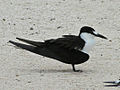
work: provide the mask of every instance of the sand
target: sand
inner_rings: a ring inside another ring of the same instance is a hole
[[[116,80],[120,78],[120,23],[120,0],[0,0],[0,90],[119,90],[120,88],[116,87],[104,87],[104,81],[109,81]],[[108,37],[109,40],[105,40],[96,38],[96,45],[90,53],[90,59],[85,63],[76,66],[76,70],[77,69],[83,70],[83,72],[73,72],[71,65],[67,65],[58,61],[40,56],[16,47],[8,42],[10,40],[18,41],[14,38],[19,37],[33,40],[42,41],[46,39],[61,37],[64,34],[69,34],[78,35],[80,28],[86,25],[91,26],[98,32]]]

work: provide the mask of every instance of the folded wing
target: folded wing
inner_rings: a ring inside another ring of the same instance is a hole
[[[72,50],[72,49],[79,50],[83,49],[84,45],[85,45],[85,41],[78,37],[79,36],[69,35],[65,35],[61,38],[55,39],[46,40],[45,43],[48,45],[54,44],[55,45],[65,48]]]

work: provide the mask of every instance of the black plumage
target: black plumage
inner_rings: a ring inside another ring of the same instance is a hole
[[[85,44],[84,40],[83,40],[77,36],[71,35],[65,35],[61,38],[55,39],[46,40],[43,42],[39,42],[23,39],[19,38],[15,38],[19,40],[27,43],[31,45],[27,45],[19,43],[12,41],[8,41],[11,43],[19,47],[27,50],[40,55],[51,58],[55,59],[67,64],[71,64],[73,68],[74,71],[79,71],[74,69],[76,68],[74,66],[74,65],[83,63],[89,59],[89,55],[85,53],[80,51],[84,46]]]
[[[60,61],[67,64],[71,64],[73,68],[74,71],[78,71],[80,70],[75,70],[75,66],[76,64],[80,64],[85,62],[89,59],[89,55],[83,51],[82,51],[84,47],[86,42],[85,41],[85,40],[81,38],[80,34],[82,33],[86,33],[91,34],[95,36],[101,37],[102,38],[107,39],[107,38],[99,34],[93,33],[96,31],[92,28],[87,26],[83,26],[85,27],[82,27],[79,35],[78,36],[72,35],[63,35],[63,37],[55,39],[52,39],[46,40],[43,42],[39,42],[23,39],[19,38],[15,38],[19,40],[27,43],[31,45],[28,45],[12,41],[8,41],[11,43],[19,47],[27,50],[34,53],[47,57],[52,58],[56,60]]]
[[[110,85],[105,85],[105,87],[120,87],[120,79],[116,81],[108,81],[103,83],[109,84]]]

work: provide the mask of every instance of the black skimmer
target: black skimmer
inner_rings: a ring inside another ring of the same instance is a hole
[[[115,81],[108,81],[103,83],[108,83],[110,85],[104,85],[107,87],[120,87],[120,79]]]
[[[27,50],[40,55],[47,57],[52,58],[67,64],[71,64],[73,69],[73,71],[76,71],[74,72],[80,71],[75,69],[75,65],[80,64],[85,62],[89,59],[89,55],[88,53],[94,45],[95,44],[95,40],[94,37],[99,37],[104,39],[108,39],[106,37],[96,32],[95,31],[93,28],[87,26],[83,26],[85,27],[82,27],[78,36],[72,35],[63,35],[63,37],[55,39],[53,39],[45,40],[44,42],[40,42],[28,40],[20,38],[15,38],[26,43],[30,44],[31,45],[27,45],[19,43],[12,41],[8,41],[11,43],[19,47]]]

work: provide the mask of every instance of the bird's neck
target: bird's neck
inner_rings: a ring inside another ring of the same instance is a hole
[[[94,40],[94,36],[88,33],[81,33],[80,36],[85,42],[87,41]]]
[[[81,33],[80,35],[80,39],[81,38],[85,41],[85,45],[82,51],[86,53],[87,53],[92,49],[95,44],[95,40],[93,35],[86,33]]]

